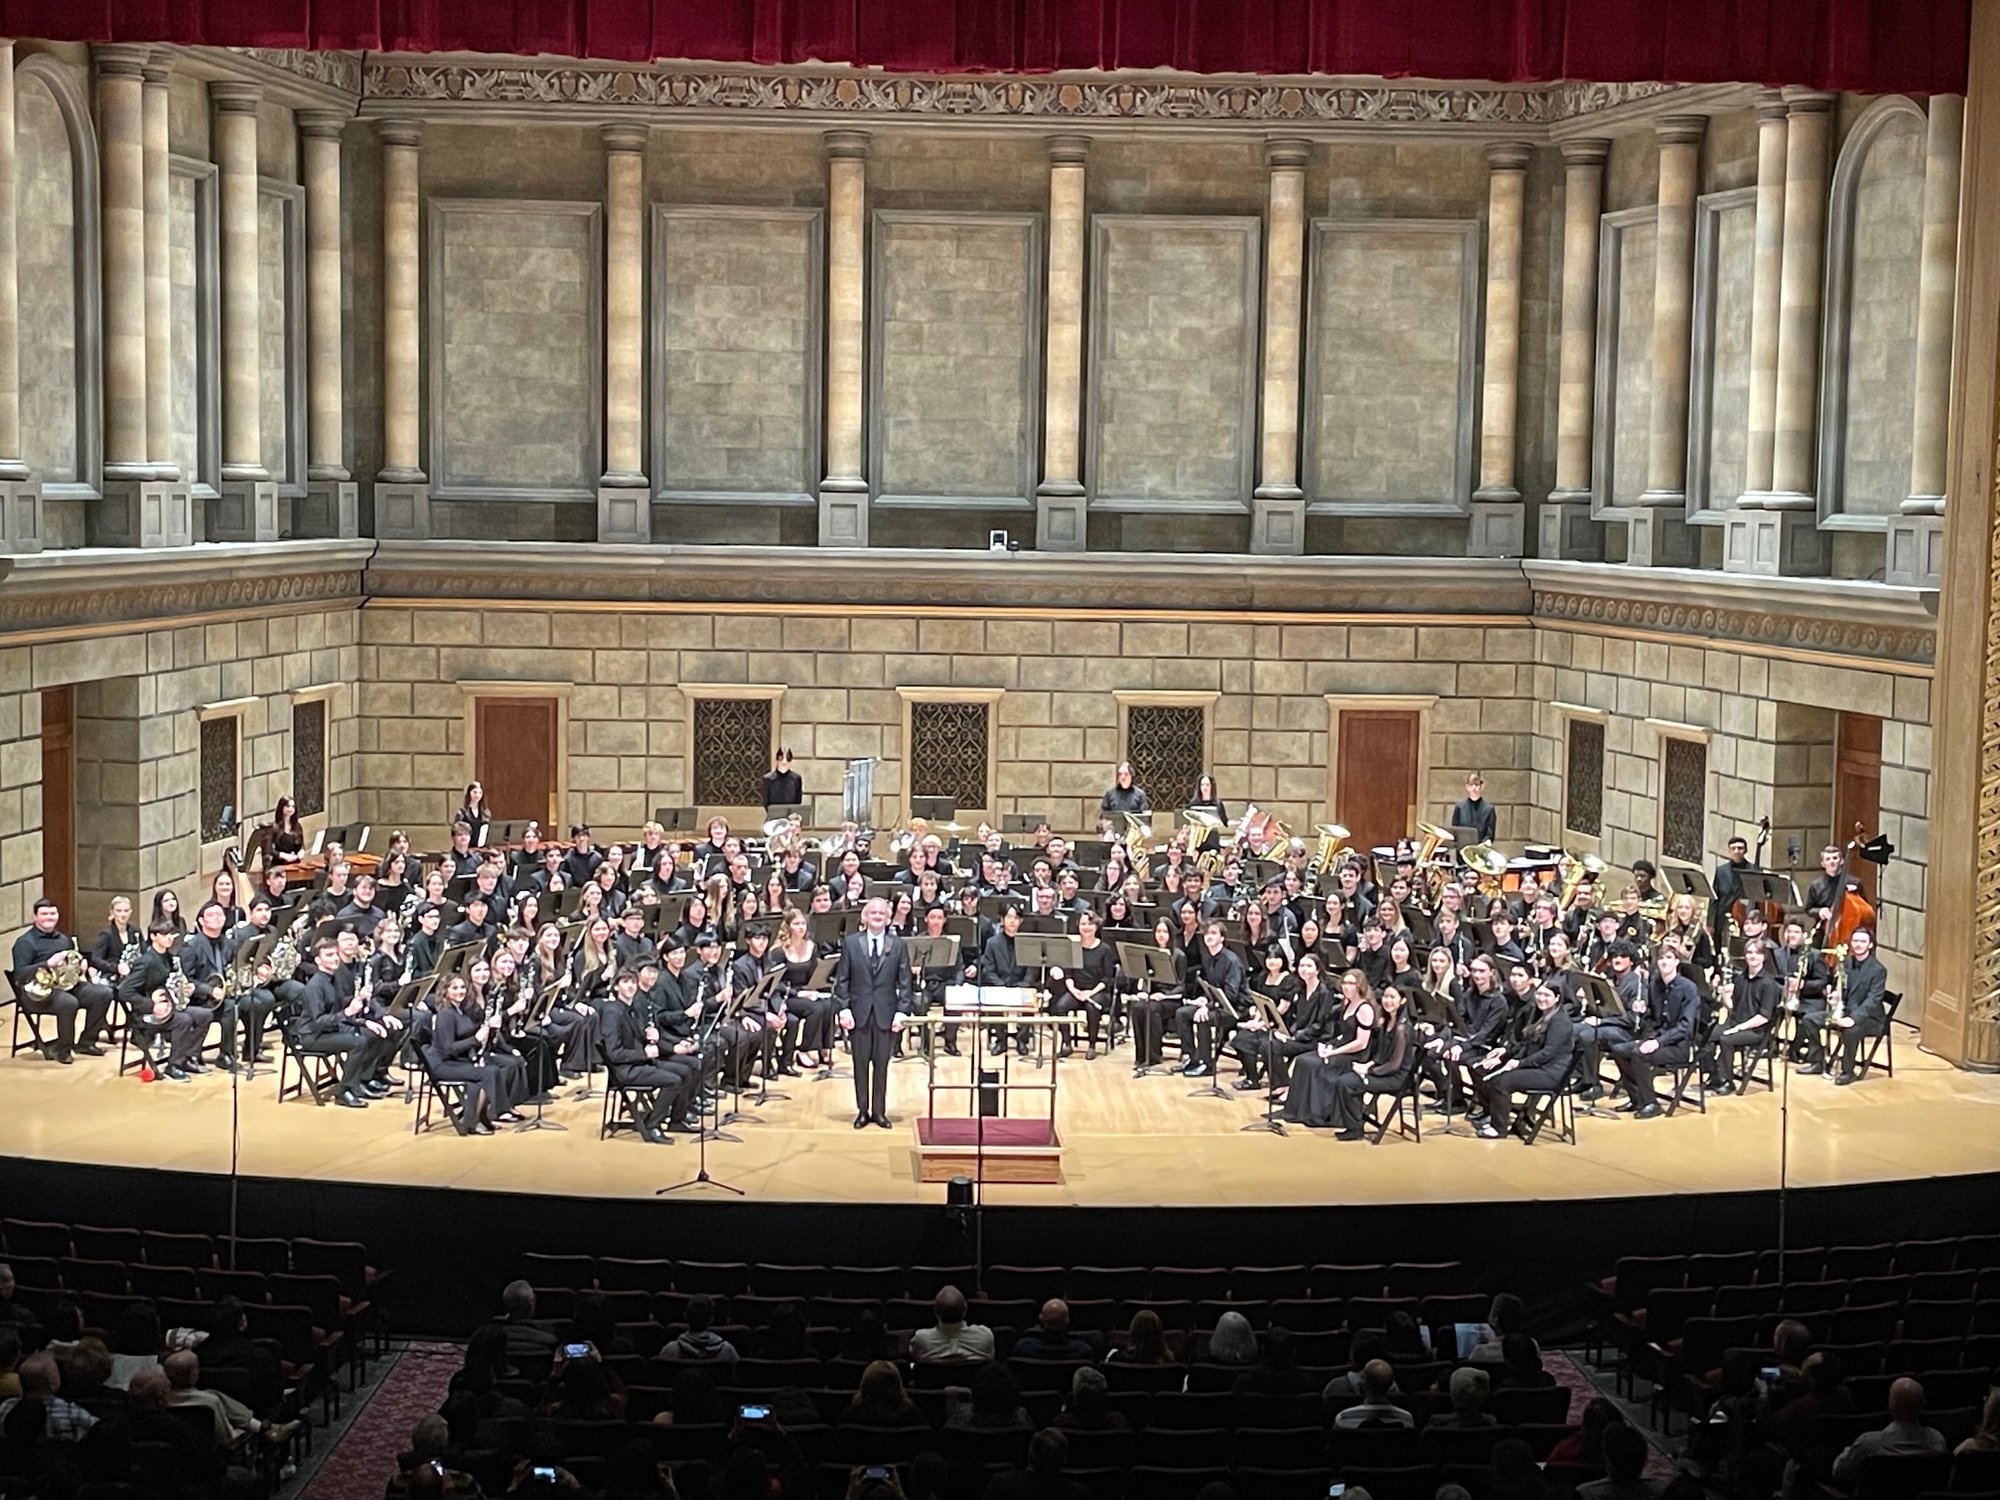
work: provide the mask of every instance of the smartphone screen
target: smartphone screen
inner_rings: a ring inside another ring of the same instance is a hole
[[[590,1347],[587,1342],[569,1343],[564,1348],[564,1353],[567,1358],[574,1359],[588,1358]]]
[[[739,1408],[739,1414],[742,1419],[752,1421],[769,1419],[772,1410],[768,1405],[758,1404],[745,1404]]]

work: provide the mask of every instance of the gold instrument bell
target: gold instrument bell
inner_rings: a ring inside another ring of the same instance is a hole
[[[1567,912],[1574,900],[1577,890],[1585,883],[1597,884],[1609,869],[1608,865],[1596,855],[1588,854],[1579,858],[1565,855],[1558,866],[1559,884],[1558,912]]]
[[[1421,866],[1433,862],[1440,848],[1456,844],[1455,836],[1448,828],[1421,821],[1416,825],[1423,836],[1423,843],[1417,855],[1417,864]]]
[[[1343,824],[1316,824],[1315,831],[1319,839],[1318,847],[1308,867],[1309,873],[1315,877],[1325,874],[1338,856],[1342,846],[1351,836],[1350,832]]]
[[[1488,890],[1488,882],[1492,882],[1494,891],[1498,889],[1498,883],[1508,868],[1508,859],[1489,842],[1467,846],[1461,853],[1462,862],[1481,877],[1481,891]]]
[[[1123,842],[1134,865],[1143,866],[1151,852],[1152,827],[1147,819],[1139,814],[1128,811],[1123,814],[1127,824]]]

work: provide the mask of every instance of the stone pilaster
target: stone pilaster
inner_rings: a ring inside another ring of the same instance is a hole
[[[644,156],[648,127],[622,124],[600,127],[606,154],[605,207],[605,470],[598,485],[598,541],[613,543],[645,543],[651,540],[651,504],[643,462],[644,340]]]
[[[146,449],[154,478],[168,481],[186,480],[173,458],[172,311],[169,164],[169,75],[164,48],[154,53],[153,64],[143,70],[142,130],[146,365]]]
[[[1929,101],[1922,246],[1919,280],[1911,491],[1889,524],[1885,581],[1936,588],[1942,543],[1953,332],[1955,310],[1962,143],[1965,103],[1961,95],[1932,95]]]
[[[1688,565],[1697,553],[1685,519],[1693,269],[1694,207],[1699,181],[1699,151],[1706,124],[1704,116],[1674,116],[1656,124],[1659,146],[1656,251],[1652,343],[1652,379],[1646,487],[1628,531],[1627,562],[1643,566]]]
[[[208,503],[208,536],[214,540],[275,541],[278,531],[276,487],[262,460],[261,399],[261,338],[257,114],[262,90],[239,82],[211,82],[213,149],[218,171],[222,377],[222,457],[220,495]]]
[[[867,545],[869,529],[869,483],[863,474],[867,158],[870,139],[865,131],[829,131],[823,136],[828,165],[827,259],[826,471],[820,485],[818,539],[820,546],[851,547]]]
[[[1252,553],[1270,555],[1300,554],[1304,551],[1305,499],[1299,483],[1300,387],[1306,223],[1305,172],[1311,145],[1303,140],[1275,139],[1267,142],[1268,192],[1264,294],[1264,322],[1259,482],[1253,492],[1250,543]]]
[[[1484,381],[1481,412],[1479,485],[1473,496],[1467,550],[1473,556],[1519,556],[1525,548],[1524,506],[1516,481],[1516,438],[1519,374],[1522,259],[1525,177],[1532,149],[1521,143],[1497,143],[1488,147],[1489,199],[1484,341]]]
[[[1771,489],[1776,401],[1787,152],[1787,108],[1780,90],[1764,90],[1757,96],[1758,160],[1754,216],[1750,364],[1746,438],[1745,493],[1736,499],[1738,507],[1759,508]]]
[[[42,549],[44,524],[39,486],[29,482],[27,467],[21,455],[19,356],[20,327],[15,193],[17,173],[13,79],[13,40],[0,40],[0,553],[30,553]]]
[[[1538,556],[1596,561],[1603,557],[1602,524],[1591,520],[1599,232],[1604,168],[1610,144],[1605,138],[1588,138],[1562,142],[1565,182],[1559,348],[1558,425],[1555,486],[1538,512]]]
[[[393,119],[378,122],[383,147],[384,317],[384,462],[375,482],[375,535],[382,538],[428,538],[431,527],[428,480],[420,464],[420,201],[419,150],[422,128],[418,121]]]
[[[94,47],[100,168],[104,434],[103,495],[86,512],[86,541],[93,546],[148,547],[186,545],[193,537],[186,489],[155,481],[148,439],[148,357],[145,73],[154,52],[149,46],[120,44]]]
[[[348,116],[338,111],[312,110],[298,113],[305,193],[308,324],[308,455],[306,495],[294,505],[294,528],[300,535],[320,537],[358,536],[358,489],[345,465],[342,282],[342,133]]]
[[[1087,502],[1080,476],[1080,432],[1083,374],[1083,325],[1086,296],[1085,249],[1087,226],[1085,191],[1088,138],[1080,136],[1059,136],[1049,140],[1049,214],[1043,410],[1043,478],[1037,490],[1036,547],[1045,551],[1081,551],[1087,547]]]

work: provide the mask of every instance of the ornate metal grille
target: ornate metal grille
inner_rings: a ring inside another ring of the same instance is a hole
[[[326,811],[326,735],[327,717],[325,699],[297,701],[293,704],[292,793],[298,816],[302,818]]]
[[[986,809],[989,805],[987,778],[989,734],[989,705],[983,702],[911,702],[909,738],[910,788],[911,796],[950,797],[959,809]]]
[[[1125,759],[1132,763],[1135,784],[1147,791],[1150,803],[1157,809],[1176,808],[1192,796],[1197,779],[1205,768],[1205,708],[1197,706],[1133,705],[1127,711]]]
[[[1591,837],[1601,836],[1604,771],[1605,731],[1603,724],[1589,719],[1573,718],[1568,721],[1566,776],[1567,787],[1565,823],[1569,830]]]
[[[1666,858],[1700,864],[1705,851],[1706,744],[1696,740],[1666,739],[1664,748],[1661,799],[1663,812],[1661,850]]]
[[[761,779],[767,764],[772,738],[772,702],[768,699],[697,699],[693,703],[693,796],[696,804],[705,807],[761,806],[763,797]]]
[[[241,818],[239,801],[238,720],[234,715],[203,720],[200,726],[199,750],[200,824],[202,839],[211,840],[226,837],[232,830],[224,824],[225,812],[232,818]]]

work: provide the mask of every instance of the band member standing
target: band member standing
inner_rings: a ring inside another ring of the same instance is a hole
[[[762,777],[763,804],[767,811],[775,807],[799,805],[803,802],[802,777],[792,767],[792,754],[788,747],[781,746],[775,754],[773,768]]]
[[[1885,1034],[1889,1022],[1885,1002],[1886,968],[1874,954],[1874,934],[1864,927],[1850,936],[1847,957],[1842,964],[1842,1014],[1833,1021],[1832,1032],[1839,1037],[1840,1061],[1835,1085],[1847,1085],[1856,1081],[1855,1065],[1865,1039]]]
[[[1717,1021],[1709,1039],[1707,1087],[1720,1095],[1735,1093],[1739,1054],[1760,1052],[1771,1043],[1771,1029],[1782,991],[1776,974],[1767,965],[1765,948],[1761,944],[1746,946],[1740,968],[1724,987],[1725,1012]]]
[[[1649,997],[1640,1003],[1647,1007],[1641,1021],[1641,1039],[1616,1045],[1611,1049],[1630,1097],[1618,1109],[1642,1120],[1661,1115],[1654,1084],[1656,1072],[1685,1065],[1692,1057],[1700,1011],[1700,996],[1692,981],[1680,973],[1680,956],[1670,945],[1657,958],[1658,979]]]
[[[36,973],[62,953],[76,949],[74,940],[60,931],[60,912],[55,901],[43,896],[33,904],[31,926],[13,944],[9,979],[18,1005],[28,1014],[55,1016],[56,1040],[42,1044],[45,1058],[63,1064],[72,1063],[74,1054],[98,1055],[95,1039],[104,1028],[110,999],[101,986],[87,986],[89,993],[51,986],[46,993],[36,993]],[[77,1017],[80,1009],[84,1017],[81,1044],[77,1036]],[[75,963],[84,966],[81,953]]]
[[[1861,890],[1860,884],[1848,873],[1843,849],[1830,843],[1821,850],[1822,875],[1809,885],[1805,900],[1806,907],[1818,922],[1820,941],[1830,944],[1830,935],[1839,915],[1846,893]]]
[[[1133,769],[1129,762],[1122,762],[1116,767],[1114,784],[1104,792],[1100,800],[1100,812],[1107,817],[1118,818],[1125,814],[1144,815],[1152,811],[1145,789],[1135,784]]]
[[[1194,1078],[1214,1075],[1218,1034],[1232,1024],[1227,1016],[1214,1016],[1205,991],[1195,993],[1177,1009],[1175,1020],[1184,1058],[1183,1073]],[[1246,977],[1241,960],[1225,946],[1223,926],[1218,922],[1209,922],[1203,930],[1202,949],[1195,968],[1200,979],[1220,992],[1232,1007],[1239,1003]]]
[[[1725,952],[1728,921],[1733,904],[1743,897],[1742,876],[1751,870],[1747,839],[1739,834],[1726,840],[1726,860],[1715,868],[1711,882],[1713,894],[1709,912],[1709,924],[1717,954]]]
[[[485,798],[482,784],[475,780],[467,785],[461,805],[451,819],[453,824],[463,824],[471,831],[475,843],[484,843],[487,826],[492,820]]]
[[[172,924],[156,923],[149,929],[147,944],[121,978],[115,992],[138,1028],[167,1040],[169,1051],[162,1075],[180,1083],[200,1069],[199,1050],[213,1017],[206,1008],[192,1005],[177,1009],[167,994],[166,984],[175,962],[171,952],[178,934]]]
[[[1453,805],[1450,816],[1450,826],[1475,829],[1477,833],[1474,843],[1492,843],[1497,829],[1497,808],[1483,798],[1484,782],[1482,773],[1473,770],[1468,776],[1465,783],[1466,797]]]
[[[894,1035],[902,1030],[911,1004],[911,967],[902,937],[887,930],[889,913],[886,902],[876,897],[863,908],[863,928],[845,939],[833,987],[839,1022],[850,1038],[857,1110],[853,1128],[859,1129],[871,1123],[885,1129],[891,1127],[886,1108],[889,1067],[895,1048]]]

